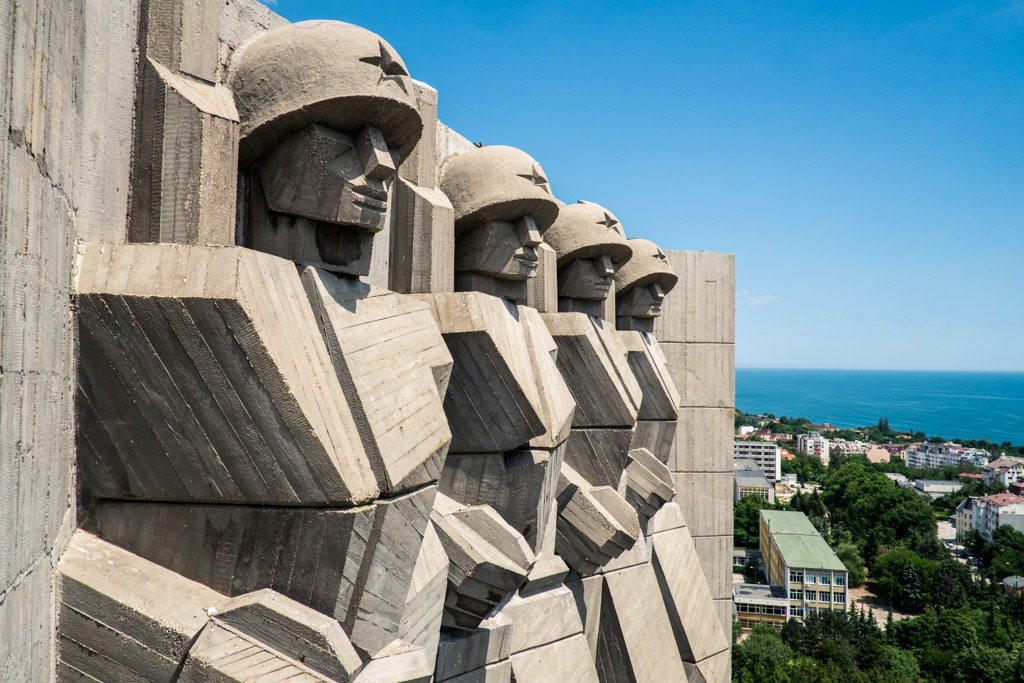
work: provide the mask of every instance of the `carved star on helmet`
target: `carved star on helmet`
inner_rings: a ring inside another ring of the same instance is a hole
[[[657,251],[656,258],[660,260],[667,260],[667,256],[659,247]]]
[[[535,164],[529,174],[517,174],[518,176],[531,181],[533,184],[550,193],[550,189],[547,187],[548,181],[540,172],[539,168]]]
[[[403,90],[407,92],[405,83],[402,77],[408,76],[408,73],[400,62],[396,60],[392,53],[382,41],[378,41],[379,49],[379,54],[361,58],[359,61],[377,66],[381,69],[381,75],[378,82],[386,78],[399,85]]]
[[[597,221],[597,223],[604,226],[609,229],[617,230],[619,222],[607,212],[604,212],[604,220]]]

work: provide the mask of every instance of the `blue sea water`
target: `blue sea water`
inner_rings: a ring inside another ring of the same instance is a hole
[[[736,368],[736,407],[746,413],[770,412],[777,416],[804,417],[815,423],[828,422],[838,427],[849,428],[877,424],[880,417],[888,418],[892,429],[923,431],[929,436],[966,439],[986,439],[998,443],[1008,441],[1016,445],[1024,444],[1024,373],[831,370]]]

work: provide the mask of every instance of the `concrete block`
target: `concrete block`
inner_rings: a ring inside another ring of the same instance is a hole
[[[669,463],[677,435],[678,424],[677,420],[638,420],[633,434],[633,438],[629,449],[644,448],[648,450],[663,463]]]
[[[627,351],[628,364],[641,389],[643,396],[638,415],[639,420],[675,420],[681,397],[670,374],[664,353],[654,337],[643,332],[619,330],[618,335]]]
[[[121,498],[275,504],[296,503],[358,504],[375,498],[381,487],[375,475],[385,464],[366,453],[349,403],[293,263],[244,248],[92,244],[83,249],[78,282],[80,343],[79,386],[79,461],[86,488],[95,495]]]
[[[435,670],[435,679],[440,682],[448,680],[502,661],[507,659],[511,651],[512,624],[508,617],[499,612],[480,623],[478,627],[471,630],[443,628],[438,646]]]
[[[423,648],[410,645],[400,640],[396,640],[378,654],[352,679],[353,683],[430,683],[432,677],[433,661],[428,658]]]
[[[641,533],[632,547],[622,553],[609,561],[601,567],[600,572],[604,574],[647,563],[651,561],[651,547],[645,535]]]
[[[524,596],[562,583],[570,571],[567,564],[559,556],[548,553],[538,557],[520,588],[520,594]]]
[[[581,313],[547,313],[541,314],[558,347],[557,365],[577,404],[572,427],[633,427],[642,398],[642,392],[626,359],[626,351],[612,323]]]
[[[512,670],[511,661],[506,660],[493,664],[471,671],[456,677],[443,680],[451,683],[511,683],[512,679]],[[439,678],[439,683],[444,683]]]
[[[392,215],[390,287],[402,293],[451,292],[454,287],[454,275],[452,255],[454,251],[454,214],[450,201],[439,188],[422,187],[400,177],[395,183]]]
[[[429,661],[436,659],[446,592],[449,562],[441,542],[431,522],[427,527],[413,573],[405,603],[405,607],[397,634],[400,639],[412,645],[422,647]]]
[[[661,348],[665,355],[670,373],[680,393],[680,407],[717,407],[734,408],[735,392],[735,354],[733,345],[713,343],[687,343],[661,342]]]
[[[596,661],[602,597],[604,590],[604,578],[602,574],[583,577],[575,577],[565,584],[573,593],[583,626],[583,632],[587,640],[587,644],[591,661]]]
[[[203,630],[189,652],[177,681],[184,683],[202,683],[215,680],[220,683],[269,683],[286,679],[291,680],[327,683],[332,680],[349,681],[348,676],[334,679],[321,674],[297,660],[285,656],[271,647],[248,635],[214,619]]]
[[[544,433],[547,428],[540,414],[541,401],[538,394],[526,337],[518,320],[519,312],[515,305],[478,292],[463,292],[447,294],[414,295],[429,304],[454,361],[454,365],[444,406],[452,434],[451,453],[496,453],[513,449]]]
[[[336,619],[325,615],[269,589],[265,589],[227,600],[215,613],[214,623],[218,626],[227,627],[272,649],[285,657],[297,661],[332,680],[347,680],[353,672],[362,666],[362,662]]]
[[[734,411],[730,408],[681,408],[674,441],[669,451],[670,455],[667,463],[673,472],[731,472],[733,459],[733,433]]]
[[[661,532],[685,527],[686,523],[679,505],[675,500],[665,504],[648,522],[646,532],[648,537]]]
[[[534,308],[519,305],[518,311],[529,351],[539,401],[538,410],[545,425],[545,432],[529,441],[531,448],[556,448],[568,438],[576,408],[576,403],[565,380],[556,363],[558,347],[542,317]]]
[[[491,505],[505,521],[523,535],[535,553],[553,552],[555,539],[556,497],[558,492],[559,476],[565,447],[564,443],[552,451],[537,449],[520,449],[501,454],[456,454],[448,456],[438,484],[440,492],[464,505]]]
[[[495,606],[516,590],[526,577],[535,557],[522,535],[509,525],[489,506],[464,506],[439,493],[431,518],[449,558],[448,591],[442,624],[462,628],[475,628],[491,611]]]
[[[684,661],[698,662],[728,649],[730,641],[719,621],[715,605],[697,554],[696,545],[687,528],[682,527],[654,534],[650,540],[653,547],[652,565],[673,631],[677,648]]]
[[[557,282],[557,257],[553,249],[547,243],[543,243],[537,247],[538,265],[536,275],[527,281],[527,305],[542,313],[556,313],[558,309]]]
[[[211,82],[212,76],[203,80],[184,75],[151,54],[140,61],[128,220],[128,235],[131,242],[171,242],[181,244],[211,244],[232,245],[235,241],[235,191],[238,163],[238,117],[230,92],[226,87]],[[214,17],[212,39],[216,42],[216,21]],[[214,3],[200,3],[216,12]],[[160,4],[176,4],[181,0],[168,0]]]
[[[648,563],[614,572],[605,573],[604,591],[601,607],[601,620],[597,652],[597,666],[600,681],[632,681],[641,682],[686,681],[686,675],[652,565]]]
[[[714,601],[717,613],[724,630],[731,635],[731,629],[733,609],[733,603],[731,595],[726,598],[716,598]]]
[[[58,634],[60,638],[59,657],[68,667],[101,680],[132,680],[171,681],[194,639],[207,622],[208,612],[217,610],[226,600],[225,596],[79,530],[74,536],[57,569],[60,599]]]
[[[636,509],[641,529],[646,529],[648,520],[666,503],[674,498],[675,492],[671,471],[651,453],[645,449],[632,449],[630,453],[619,489],[620,495]]]
[[[511,658],[514,679],[515,683],[549,683],[553,681],[572,681],[576,683],[598,683],[598,678],[593,661],[590,657],[586,639],[582,633],[538,648],[516,653]]]
[[[694,536],[693,540],[713,599],[718,600],[731,598],[732,575],[731,568],[732,535],[727,536]]]
[[[690,683],[725,683],[731,680],[731,649],[727,649],[694,664],[684,661],[688,679]]]
[[[628,460],[628,454],[633,438],[633,431],[631,427],[618,428],[572,428],[566,444],[564,461],[592,485],[617,487]]]
[[[593,574],[601,567],[633,546],[641,532],[636,511],[610,487],[593,487],[569,466],[563,463],[558,502],[559,513],[557,525],[556,551],[572,569],[582,575]]]
[[[427,305],[412,298],[366,285],[354,278],[340,277],[313,267],[302,269],[302,278],[310,304],[360,432],[364,446],[372,461],[381,465],[377,479],[383,483],[385,492],[398,492],[435,481],[440,473],[451,437],[442,402],[452,370],[453,361]]]
[[[655,336],[662,342],[692,342],[733,343],[735,334],[735,258],[731,254],[685,251],[665,250],[670,264],[679,278],[678,284],[665,298],[662,304],[662,313],[655,321]]]
[[[696,536],[710,536],[731,535],[733,530],[732,502],[733,498],[733,472],[722,473],[672,473],[677,495],[676,500],[691,531]]]
[[[436,489],[428,487],[364,507],[341,509],[255,506],[106,502],[97,505],[90,523],[100,536],[154,562],[232,597],[268,587],[320,612],[337,618],[359,652],[372,655],[393,640],[401,627]],[[182,552],[183,548],[202,548],[203,552]]]
[[[561,640],[582,632],[582,624],[573,593],[566,586],[559,584],[544,590],[531,593],[527,595],[517,594],[511,597],[497,612],[510,621],[512,630],[508,650],[513,654],[537,648],[543,645]]]

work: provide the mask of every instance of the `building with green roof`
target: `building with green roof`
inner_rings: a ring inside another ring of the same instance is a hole
[[[762,510],[760,520],[760,543],[765,569],[771,585],[783,587],[789,598],[789,618],[802,619],[805,615],[826,610],[846,611],[848,606],[846,568],[806,516],[802,512],[771,510]]]

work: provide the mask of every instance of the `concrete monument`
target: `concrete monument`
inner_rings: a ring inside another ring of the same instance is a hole
[[[438,91],[416,80],[394,47],[371,31],[332,20],[291,24],[254,0],[129,0],[119,3],[17,3],[5,15],[0,65],[8,134],[0,145],[0,339],[3,351],[0,395],[0,527],[0,681],[256,681],[587,683],[728,680],[728,557],[731,462],[733,266],[729,256],[668,251],[625,235],[615,215],[595,203],[564,205],[553,196],[547,173],[533,157],[513,147],[475,145],[437,120]]]

